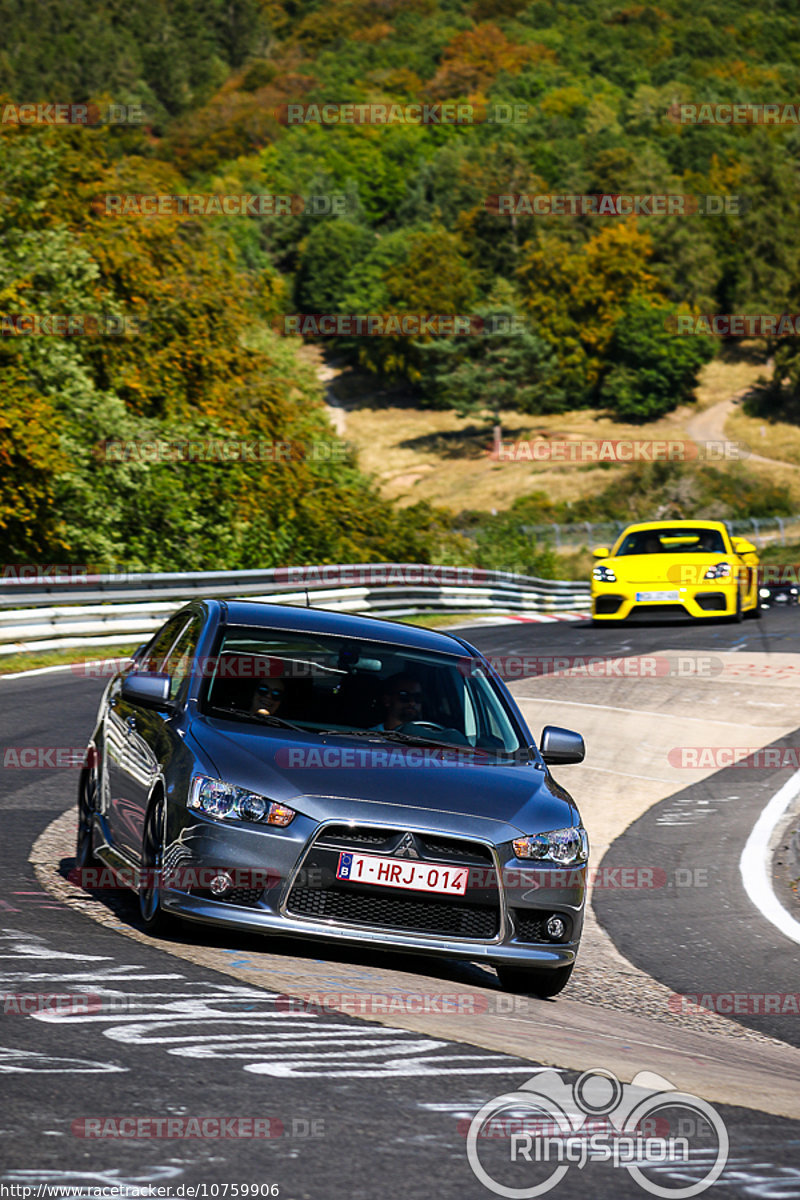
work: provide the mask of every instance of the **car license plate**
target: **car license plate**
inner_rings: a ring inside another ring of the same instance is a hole
[[[636,592],[636,602],[676,602],[680,599],[678,591],[654,591],[652,592]]]
[[[361,883],[446,894],[463,895],[466,891],[468,879],[468,869],[433,865],[405,860],[401,862],[394,859],[344,852],[340,854],[336,874],[337,879]]]

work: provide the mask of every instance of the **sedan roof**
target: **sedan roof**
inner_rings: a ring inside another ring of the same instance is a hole
[[[466,644],[459,638],[443,632],[437,632],[403,624],[372,616],[342,613],[318,608],[253,601],[220,601],[222,619],[229,625],[248,626],[351,637],[422,650],[461,656],[465,654]]]

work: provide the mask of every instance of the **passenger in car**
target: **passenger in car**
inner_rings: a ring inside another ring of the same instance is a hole
[[[251,714],[262,717],[277,715],[285,696],[285,685],[281,679],[267,679],[258,682],[254,690],[250,710]]]

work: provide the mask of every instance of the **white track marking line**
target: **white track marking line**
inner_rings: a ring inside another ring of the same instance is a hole
[[[12,680],[22,678],[28,676],[34,676],[74,670],[76,665],[87,666],[97,665],[93,663],[86,664],[66,664],[26,670],[17,672],[7,673],[0,674],[0,681],[5,680]]]
[[[656,782],[663,785],[670,785],[675,781],[671,778],[653,777],[648,775],[634,774],[619,771],[615,768],[603,768],[584,761],[583,765],[586,770],[592,770],[610,774],[623,778],[646,780]]]
[[[793,942],[800,943],[800,924],[779,902],[772,885],[770,843],[775,827],[791,803],[800,793],[800,771],[798,771],[779,790],[766,805],[754,827],[743,849],[739,864],[743,885],[748,896],[764,917]]]
[[[636,715],[648,715],[656,717],[662,720],[669,719],[726,725],[740,728],[747,724],[743,721],[736,722],[719,720],[703,717],[692,717],[683,713],[660,712],[585,702],[557,699],[550,697],[521,694],[515,697],[518,703],[522,701],[530,701],[570,706],[594,708],[606,711],[614,711]],[[543,676],[529,676],[514,682],[523,684],[527,679],[538,678]]]

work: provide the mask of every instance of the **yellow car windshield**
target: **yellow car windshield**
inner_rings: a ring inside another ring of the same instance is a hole
[[[649,529],[633,531],[627,535],[616,553],[615,557],[661,553],[684,553],[691,552],[723,554],[727,552],[722,533],[717,530],[704,528],[678,529],[663,528],[657,530]]]

